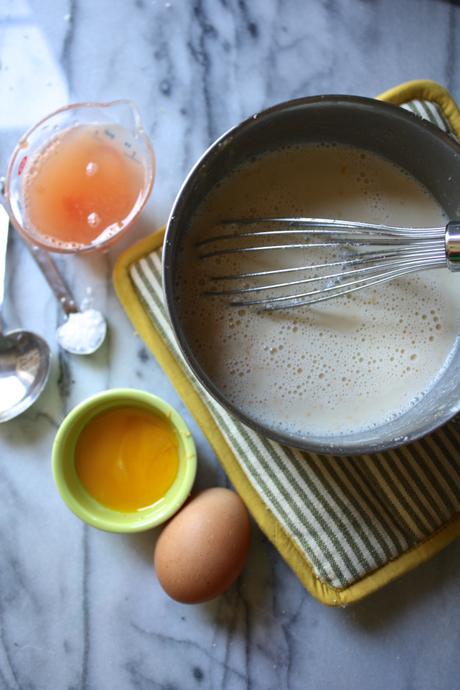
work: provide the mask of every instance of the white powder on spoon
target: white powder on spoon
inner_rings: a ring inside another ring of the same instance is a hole
[[[59,345],[65,350],[73,354],[91,354],[97,350],[103,342],[105,338],[107,327],[105,319],[100,312],[94,309],[87,309],[86,311],[71,313],[66,321],[57,330],[57,340]]]

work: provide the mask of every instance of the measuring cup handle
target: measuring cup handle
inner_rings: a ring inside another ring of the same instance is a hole
[[[59,301],[66,315],[77,312],[78,309],[74,299],[69,289],[65,283],[56,265],[49,254],[44,250],[37,246],[27,245],[29,248],[34,259],[41,270],[52,291]]]

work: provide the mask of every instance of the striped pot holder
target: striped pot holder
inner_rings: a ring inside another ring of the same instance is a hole
[[[120,257],[114,271],[114,284],[119,298],[135,327],[168,375],[210,442],[230,479],[260,526],[309,591],[323,603],[342,606],[358,600],[430,557],[460,533],[460,427],[453,422],[420,441],[383,454],[341,458],[319,456],[285,447],[260,435],[233,418],[202,388],[182,358],[164,308],[161,281],[161,257],[163,232],[159,231],[131,248]],[[460,113],[446,90],[432,82],[420,81],[405,84],[384,94],[381,98],[410,110],[454,135],[460,135]]]

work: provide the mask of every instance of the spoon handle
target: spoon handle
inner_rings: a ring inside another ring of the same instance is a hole
[[[0,334],[2,331],[2,310],[5,290],[6,268],[6,259],[8,238],[9,218],[7,213],[3,206],[0,206]]]
[[[54,294],[59,301],[66,315],[77,312],[78,308],[71,293],[51,256],[44,250],[36,246],[28,245],[32,255],[41,270],[51,289]]]

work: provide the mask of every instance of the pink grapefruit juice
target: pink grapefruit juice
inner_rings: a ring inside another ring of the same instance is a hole
[[[118,126],[107,129],[102,125],[78,125],[61,132],[49,140],[37,151],[24,172],[23,187],[23,198],[26,221],[33,230],[58,248],[72,246],[77,250],[105,242],[119,233],[132,219],[142,202],[144,190],[147,184],[145,168],[135,155],[134,148],[125,146],[122,127]]]

